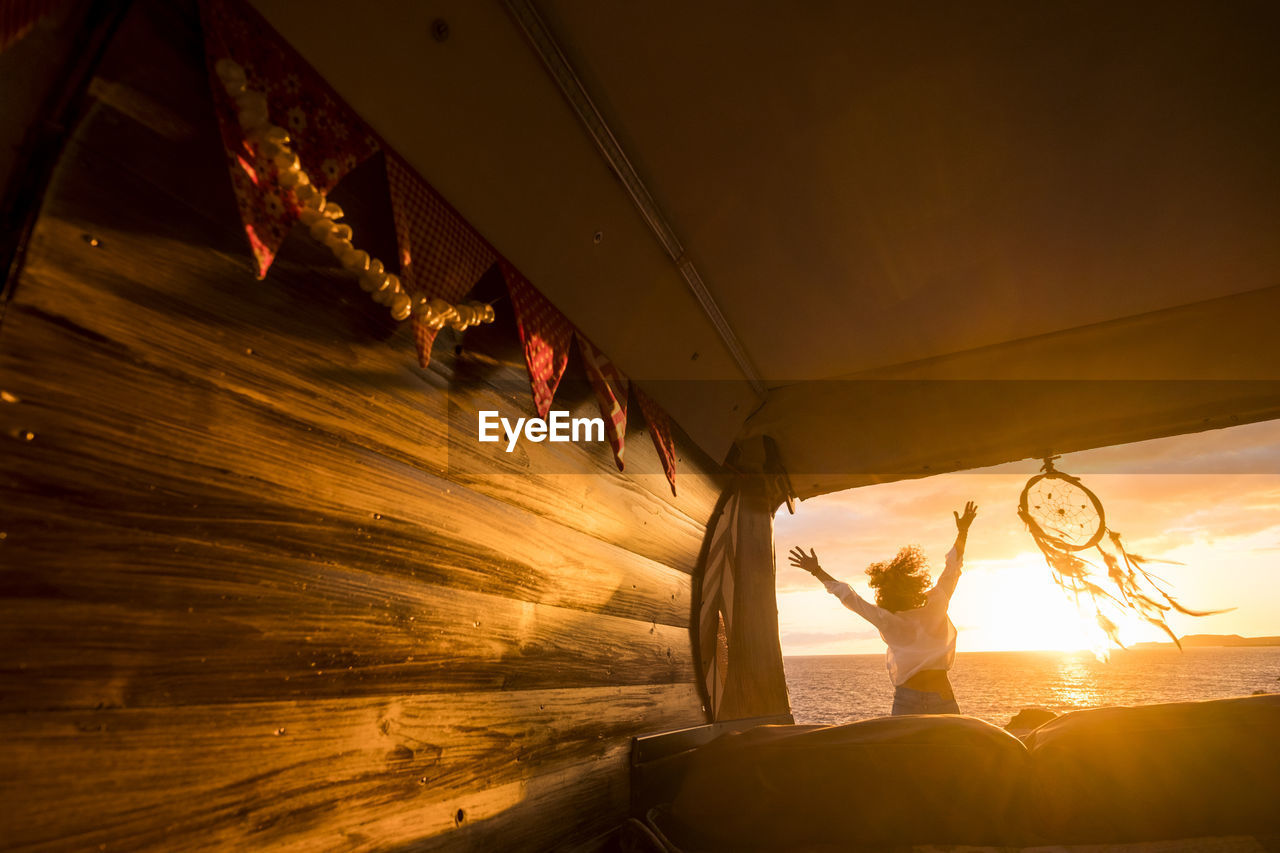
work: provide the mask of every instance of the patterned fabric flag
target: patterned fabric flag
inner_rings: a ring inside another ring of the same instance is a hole
[[[399,156],[387,150],[385,157],[388,182],[400,258],[400,277],[407,292],[416,297],[440,298],[452,304],[458,303],[494,263],[497,255],[486,241],[422,178]],[[433,343],[438,331],[425,324],[419,315],[415,315],[413,330],[420,365],[425,368],[429,363]]]
[[[339,180],[381,147],[372,130],[344,103],[323,79],[249,4],[238,0],[201,0],[200,8],[211,87],[234,190],[246,232],[257,263],[258,278],[263,278],[298,214],[300,208],[292,190],[280,187],[273,168],[245,137],[238,120],[236,106],[213,70],[218,59],[231,58],[246,71],[247,89],[266,96],[270,123],[289,131],[293,149],[315,187],[327,193]]]
[[[676,454],[669,420],[664,410],[653,401],[638,388],[632,387],[635,397],[648,424],[654,444],[662,463],[664,471],[672,489],[673,497],[676,493]]]
[[[523,345],[536,409],[540,417],[545,418],[550,410],[554,396],[566,367],[574,329],[567,319],[508,262],[501,260],[500,267],[508,288],[518,329]]]
[[[728,664],[728,639],[732,628],[738,536],[738,492],[733,492],[728,498],[716,522],[709,547],[700,590],[700,604],[698,624],[700,659],[713,719],[717,718],[723,696]]]
[[[30,32],[42,19],[63,13],[70,4],[67,0],[3,0],[0,4],[0,52],[18,41]]]
[[[617,466],[620,471],[624,470],[625,439],[629,383],[608,357],[593,346],[581,333],[577,333],[577,338],[589,378],[598,400],[607,436],[612,448]]]

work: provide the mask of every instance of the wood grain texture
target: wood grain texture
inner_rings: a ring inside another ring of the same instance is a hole
[[[114,342],[140,362],[210,384],[377,452],[536,513],[692,573],[703,527],[714,506],[715,482],[708,487],[688,452],[682,454],[682,499],[672,498],[648,435],[632,430],[628,451],[628,476],[617,472],[605,444],[521,444],[510,454],[502,444],[480,444],[477,438],[478,411],[492,410],[512,419],[531,415],[527,378],[522,363],[477,368],[458,364],[445,339],[429,371],[416,367],[407,328],[392,328],[384,313],[338,270],[291,267],[286,258],[263,284],[250,281],[242,272],[242,260],[143,233],[117,216],[107,225],[49,214],[37,233],[14,308],[25,305]],[[165,195],[148,196],[144,188],[131,191],[141,205],[165,206]],[[580,399],[572,416],[598,417],[594,400]],[[82,238],[89,232],[101,243],[95,250]],[[105,164],[85,169],[96,174],[113,166]],[[105,197],[89,207],[99,210],[109,202]],[[296,251],[310,254],[304,243]]]
[[[320,511],[264,500],[247,512],[241,495],[211,489],[183,493],[172,480],[154,481],[144,489],[112,488],[88,492],[44,478],[45,494],[30,494],[23,506],[10,508],[4,560],[15,574],[0,574],[0,589],[21,589],[16,573],[22,568],[39,571],[46,582],[63,568],[81,563],[99,568],[90,577],[118,566],[174,563],[176,553],[209,565],[251,558],[254,562],[278,558],[386,576],[388,582],[432,584],[510,598],[517,601],[604,614],[677,627],[687,626],[690,578],[676,570],[634,558],[629,560],[602,549],[596,560],[575,561],[563,550],[551,552],[559,563],[536,554],[501,552],[505,535],[474,544],[392,518],[365,517],[330,507]],[[34,482],[15,465],[0,482],[15,491],[30,488]],[[58,509],[74,511],[73,519],[56,515]],[[43,459],[26,457],[33,470]]]
[[[187,579],[175,561],[197,556],[178,549],[162,567],[130,566],[131,572],[103,572],[102,600],[93,600],[93,590],[35,580],[26,595],[0,599],[0,642],[8,650],[0,677],[22,686],[0,694],[1,710],[212,704],[278,698],[310,699],[417,691],[528,689],[533,687],[689,683],[695,678],[685,630],[429,586],[408,588],[360,573],[275,559],[264,568],[247,558],[240,578],[211,576],[218,567],[201,564],[203,577]]]
[[[630,732],[650,724],[675,728],[697,720],[687,709],[697,696],[691,685],[387,696],[376,699],[231,705],[211,708],[69,711],[38,716],[0,714],[0,728],[10,760],[42,770],[25,778],[0,778],[5,846],[18,849],[54,842],[79,849],[163,847],[167,849],[256,848],[365,849],[409,843],[458,849],[500,837],[502,849],[543,849],[567,838],[587,838],[603,831],[626,797],[625,766]]]
[[[729,637],[727,675],[723,701],[717,712],[718,721],[790,713],[789,699],[783,666],[778,623],[775,556],[772,521],[775,505],[767,480],[749,476],[740,482],[734,593],[734,620]]]
[[[180,4],[148,4],[131,15],[99,72],[100,90],[128,89],[165,119],[144,124],[103,102],[89,112],[61,164],[29,252],[24,274],[36,277],[45,267],[67,280],[52,292],[24,284],[16,297],[86,328],[115,323],[104,332],[150,362],[193,374],[387,453],[397,453],[434,472],[478,480],[470,484],[615,541],[620,534],[633,551],[670,563],[684,560],[715,505],[721,487],[719,467],[677,434],[682,494],[674,499],[638,412],[632,419],[627,476],[618,474],[606,445],[526,445],[510,456],[474,442],[478,409],[499,409],[512,416],[534,413],[518,341],[510,335],[498,360],[482,365],[455,357],[453,346],[477,336],[443,333],[430,370],[417,369],[407,325],[396,325],[339,270],[327,252],[297,233],[287,242],[266,282],[255,282],[227,176],[207,88],[198,33]],[[386,189],[375,162],[351,175],[337,191],[364,243],[392,260],[395,254]],[[451,420],[419,419],[413,403],[428,406],[452,399]],[[534,480],[544,493],[535,503],[508,483]],[[593,399],[577,399],[579,414],[599,415]],[[175,139],[170,129],[179,123],[195,132]],[[96,249],[84,240],[89,234],[100,242]]]
[[[129,526],[231,542],[292,543],[294,550],[468,588],[495,591],[524,600],[614,612],[624,615],[681,626],[688,623],[690,578],[679,571],[531,513],[313,428],[300,427],[266,406],[136,362],[117,345],[87,330],[72,329],[18,306],[7,319],[0,380],[21,402],[0,408],[0,433],[8,437],[7,475],[28,492],[54,492],[63,505]]]
[[[303,237],[291,238],[266,282],[253,280],[209,106],[198,38],[184,4],[138,0],[99,71],[101,102],[90,110],[57,170],[0,335],[0,533],[0,729],[0,838],[15,848],[539,849],[598,846],[626,815],[628,738],[704,722],[688,630],[699,551],[724,475],[680,435],[680,497],[672,497],[638,414],[628,432],[628,472],[618,473],[606,445],[526,444],[510,455],[474,440],[478,410],[527,417],[533,407],[510,320],[482,332],[442,336],[430,369],[418,369],[407,327],[398,327]],[[373,246],[392,239],[376,172],[351,175],[342,202]],[[591,395],[567,387],[562,402],[578,415],[597,415]]]

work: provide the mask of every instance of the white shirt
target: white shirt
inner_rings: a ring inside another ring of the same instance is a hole
[[[918,672],[929,669],[949,670],[954,661],[957,632],[947,613],[949,602],[959,578],[962,561],[954,547],[947,554],[945,568],[934,587],[926,593],[927,602],[919,608],[893,613],[866,601],[845,583],[833,580],[823,585],[848,608],[857,613],[877,628],[887,645],[886,665],[893,685],[901,685]]]

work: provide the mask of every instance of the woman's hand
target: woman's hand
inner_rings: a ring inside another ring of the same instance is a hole
[[[976,517],[977,507],[973,501],[968,501],[965,506],[963,513],[953,512],[958,532],[962,534],[966,533]]]
[[[799,547],[794,547],[789,555],[789,560],[792,565],[818,577],[818,573],[822,571],[817,558],[816,553],[812,548],[808,555]]]

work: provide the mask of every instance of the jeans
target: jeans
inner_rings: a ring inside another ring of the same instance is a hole
[[[948,690],[946,694],[929,691],[922,691],[902,686],[896,686],[891,714],[896,715],[925,714],[960,714],[954,695]]]

